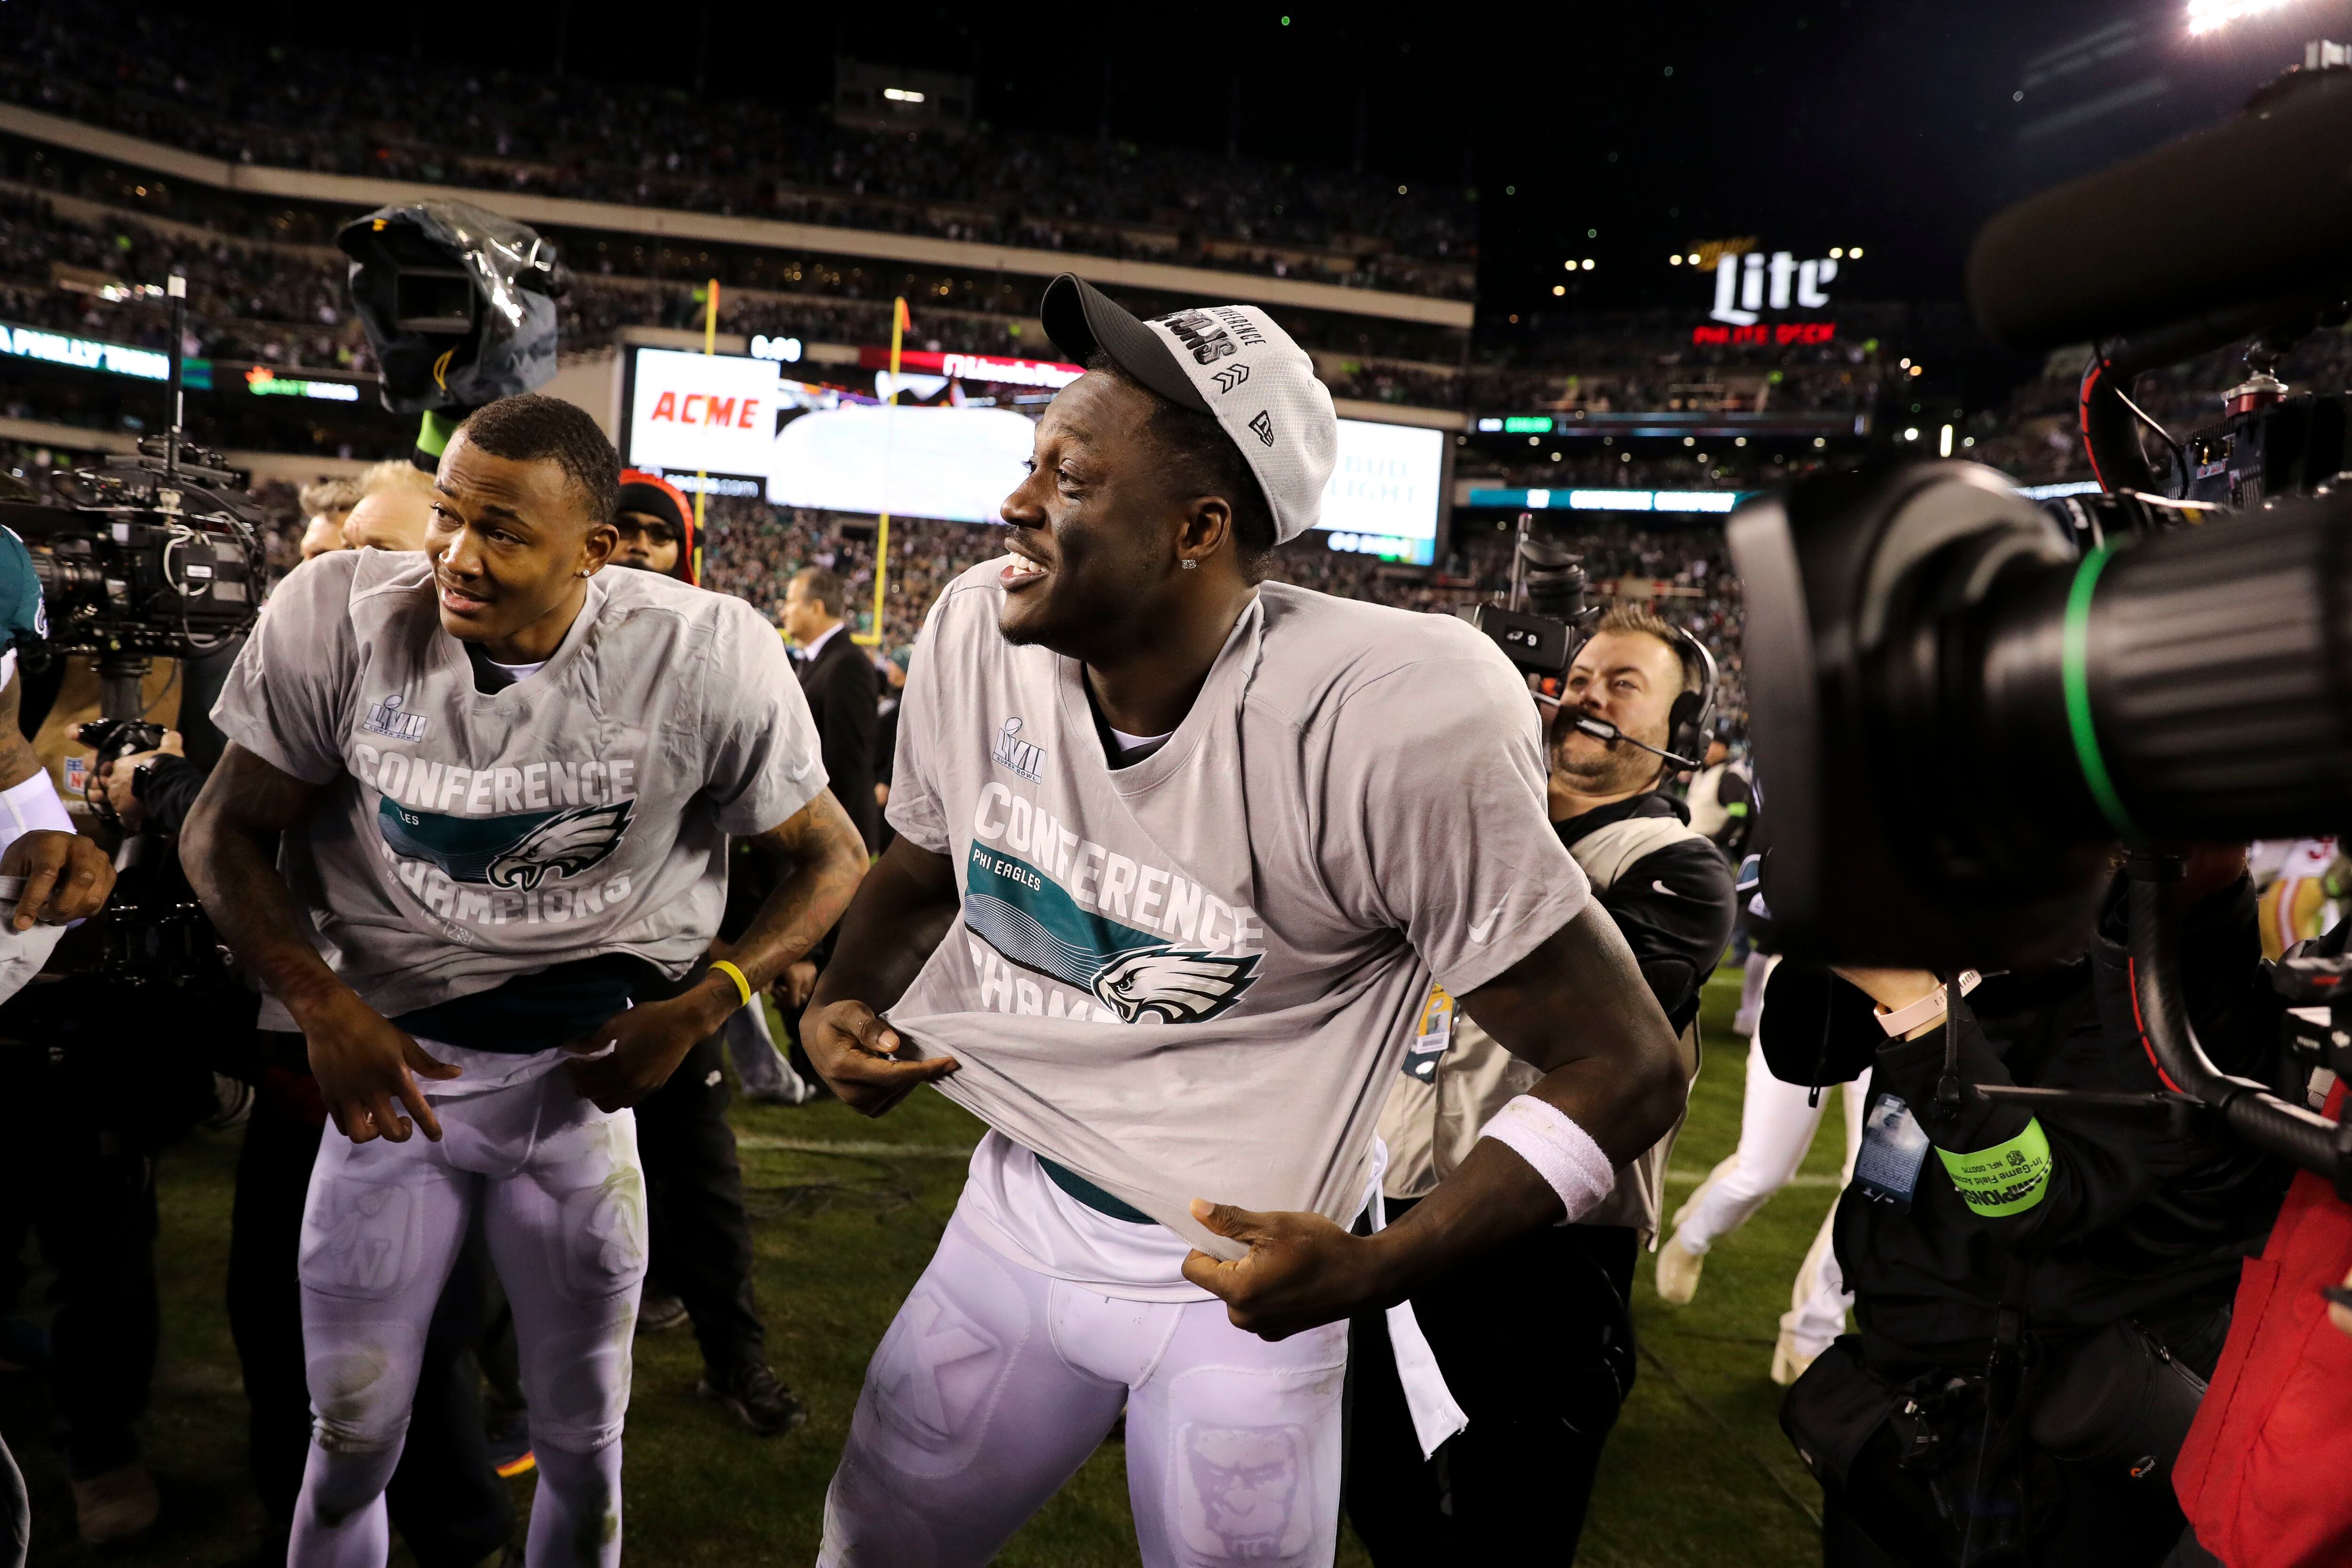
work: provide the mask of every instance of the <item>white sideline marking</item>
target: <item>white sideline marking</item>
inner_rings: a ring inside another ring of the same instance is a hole
[[[1795,1188],[1842,1188],[1845,1184],[1841,1177],[1823,1174],[1799,1173],[1790,1178],[1785,1185]],[[1695,1184],[1705,1180],[1706,1173],[1683,1169],[1670,1169],[1664,1176],[1668,1184]]]
[[[971,1148],[926,1143],[856,1140],[822,1140],[784,1138],[746,1134],[736,1139],[739,1149],[755,1152],[787,1152],[823,1154],[969,1161]]]

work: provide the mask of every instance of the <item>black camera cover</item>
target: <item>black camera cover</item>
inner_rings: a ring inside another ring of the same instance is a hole
[[[349,290],[381,368],[383,406],[395,413],[473,408],[543,385],[555,373],[558,326],[555,301],[569,281],[552,244],[524,225],[464,202],[439,199],[383,207],[344,226],[336,243],[352,258]]]

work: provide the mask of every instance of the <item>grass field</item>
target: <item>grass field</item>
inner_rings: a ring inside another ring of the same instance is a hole
[[[811,1424],[793,1436],[763,1442],[740,1432],[693,1394],[698,1359],[686,1333],[640,1338],[627,1442],[627,1560],[649,1568],[808,1564],[818,1542],[822,1500],[871,1348],[924,1263],[954,1202],[979,1122],[928,1092],[877,1122],[865,1122],[832,1101],[799,1110],[740,1104],[735,1111],[759,1247],[759,1287],[775,1365],[812,1407]],[[1645,1258],[1635,1302],[1643,1355],[1636,1389],[1610,1444],[1581,1561],[1606,1568],[1796,1568],[1820,1560],[1808,1510],[1818,1510],[1818,1492],[1779,1432],[1767,1366],[1791,1277],[1831,1197],[1841,1146],[1833,1110],[1804,1170],[1818,1182],[1790,1188],[1711,1255],[1697,1303],[1679,1310],[1657,1302]],[[163,1358],[143,1436],[166,1503],[164,1520],[149,1541],[104,1559],[127,1567],[219,1564],[249,1550],[260,1516],[245,1475],[243,1398],[221,1301],[236,1134],[197,1136],[162,1159]],[[1109,1443],[1002,1554],[1003,1564],[1066,1568],[1134,1563],[1121,1451]],[[1745,1049],[1727,1031],[1738,982],[1728,971],[1709,983],[1704,1016],[1711,1049],[1675,1158],[1674,1200],[1736,1143]],[[0,1426],[23,1464],[33,1494],[35,1564],[96,1559],[74,1542],[70,1498],[31,1378],[0,1375]],[[1349,1536],[1339,1562],[1369,1562]],[[511,1483],[527,1507],[529,1477]]]

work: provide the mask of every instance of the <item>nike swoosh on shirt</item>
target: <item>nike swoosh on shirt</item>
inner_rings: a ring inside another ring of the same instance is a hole
[[[1507,902],[1507,899],[1498,903],[1484,921],[1471,923],[1467,928],[1468,933],[1473,942],[1483,944],[1488,941],[1496,923]]]
[[[799,766],[792,770],[789,775],[791,781],[797,782],[808,775],[815,764],[815,758],[805,759]]]
[[[1668,887],[1660,880],[1654,879],[1653,887],[1654,890],[1670,897],[1682,897],[1676,890]]]

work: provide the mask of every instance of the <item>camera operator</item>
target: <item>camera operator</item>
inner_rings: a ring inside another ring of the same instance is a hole
[[[1413,1310],[1470,1425],[1424,1460],[1380,1312],[1357,1317],[1348,1507],[1376,1563],[1508,1562],[1540,1539],[1549,1558],[1572,1561],[1603,1443],[1634,1376],[1629,1303],[1637,1251],[1657,1233],[1671,1132],[1617,1173],[1613,1195],[1580,1222],[1525,1236],[1412,1295]],[[1664,788],[1678,767],[1660,751],[1691,754],[1713,697],[1704,658],[1689,639],[1647,608],[1619,607],[1606,614],[1570,665],[1553,745],[1549,791],[1552,824],[1627,941],[1643,976],[1681,1041],[1685,1077],[1697,1071],[1697,998],[1732,930],[1734,889],[1730,866]],[[1535,1076],[1434,990],[1379,1127],[1391,1159],[1382,1184],[1391,1220],[1410,1210],[1465,1157],[1486,1121]],[[1543,1352],[1531,1357],[1527,1336],[1496,1332],[1497,1323],[1541,1324]],[[1626,738],[1605,741],[1573,726],[1579,715],[1602,720]]]
[[[1863,1152],[1835,1214],[1836,1249],[1861,1331],[1837,1339],[1790,1391],[1781,1423],[1825,1489],[1824,1561],[1830,1564],[2164,1563],[2184,1527],[2166,1481],[2226,1331],[2239,1264],[2272,1225],[2285,1173],[2215,1129],[2179,1130],[2146,1117],[2051,1116],[1973,1094],[1969,1086],[2013,1085],[2152,1094],[2165,1087],[2141,1036],[2129,990],[2120,881],[2088,950],[2041,968],[1986,976],[1948,1020],[1944,984],[1924,972],[1778,965],[1769,982],[1760,1040],[1774,1074],[1790,1082],[1838,1083],[1872,1072]],[[2279,1013],[2262,974],[2252,897],[2241,847],[2199,851],[2183,883],[2187,1001],[2193,1027],[2223,1070],[2267,1076]],[[1956,1032],[1958,1079],[1947,1079],[1948,1027]]]

